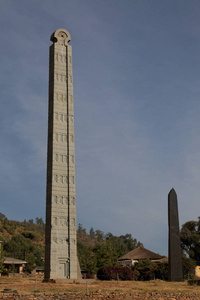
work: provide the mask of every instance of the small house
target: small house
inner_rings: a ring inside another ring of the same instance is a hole
[[[165,261],[168,259],[164,256],[162,256],[151,251],[143,247],[142,243],[139,247],[118,258],[117,260],[121,266],[126,266],[130,267],[134,265],[134,263],[139,261],[140,260],[148,259],[156,263],[162,263],[160,262]]]
[[[14,267],[16,271],[14,272],[18,273],[22,273],[24,267],[27,262],[23,260],[18,259],[9,257],[4,257],[4,259],[3,263],[4,267],[8,269],[12,267]]]

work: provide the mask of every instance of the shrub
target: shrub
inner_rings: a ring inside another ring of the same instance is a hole
[[[82,278],[85,279],[94,279],[94,274],[88,274],[86,273],[82,275]]]
[[[167,281],[169,278],[168,266],[168,262],[164,262],[166,263],[162,263],[158,265],[157,266],[157,267],[155,271],[155,278],[158,279]]]
[[[22,231],[22,235],[26,238],[34,241],[39,241],[39,237],[37,233],[33,231],[25,231],[23,233]]]
[[[97,273],[97,278],[101,280],[134,280],[134,273],[130,268],[126,267],[103,267],[99,269]]]
[[[99,269],[97,273],[97,278],[101,280],[117,280],[117,271],[115,267],[103,267]]]
[[[9,274],[9,270],[7,268],[3,268],[1,272],[2,273],[0,274],[4,276]]]
[[[184,279],[193,278],[195,274],[195,271],[196,261],[192,259],[185,256],[182,257],[182,261],[183,273]]]
[[[119,267],[121,268],[117,268],[119,276],[119,279],[126,281],[127,280],[134,280],[135,278],[134,272],[128,267]]]
[[[157,265],[156,264],[151,262],[150,260],[146,259],[144,260],[139,260],[133,267],[133,272],[137,273],[137,275],[136,280],[143,281],[153,280],[155,277],[155,273],[157,269]]]

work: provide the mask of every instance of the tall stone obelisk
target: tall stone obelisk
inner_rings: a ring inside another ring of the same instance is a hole
[[[169,267],[168,265],[169,271],[169,280],[179,282],[183,281],[182,263],[181,246],[179,231],[179,223],[178,210],[178,206],[177,195],[174,189],[171,189],[171,190],[168,195],[168,213],[169,235],[168,248],[169,256]]]
[[[54,43],[50,46],[49,59],[49,101],[48,124],[48,139],[47,162],[47,180],[46,203],[46,238],[45,261],[45,279],[62,279],[66,278],[77,279],[77,254],[76,221],[75,186],[75,166],[74,143],[74,127],[73,92],[72,63],[72,48],[68,43],[71,39],[69,32],[64,29],[58,29],[52,34],[50,40]]]

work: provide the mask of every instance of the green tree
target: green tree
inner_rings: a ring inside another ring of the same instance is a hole
[[[36,224],[39,225],[43,230],[45,227],[45,225],[43,220],[41,216],[41,218],[36,217]]]
[[[112,243],[113,247],[115,250],[117,254],[117,258],[123,255],[128,252],[128,248],[126,244],[124,242],[123,238],[115,236],[111,233],[107,233],[109,234],[106,234],[106,242]]]
[[[95,254],[90,246],[89,248],[82,243],[83,242],[78,241],[77,244],[78,255],[80,266],[82,271],[84,271],[89,274],[95,274],[97,270],[96,266],[96,262],[97,263]]]
[[[143,281],[153,280],[155,278],[155,274],[157,269],[157,265],[149,260],[147,259],[143,260],[140,260],[136,263],[134,264],[133,268],[132,268],[135,274],[136,280]]]
[[[122,235],[118,237],[119,236],[115,236],[111,233],[107,233],[105,237],[107,242],[113,243],[112,244],[114,248],[117,253],[117,257],[119,257],[129,252],[130,251],[135,249],[140,243],[139,244],[135,238],[134,240],[131,234]]]
[[[129,234],[119,236],[115,236],[111,233],[107,233],[106,236],[103,231],[99,230],[94,231],[93,227],[90,228],[89,235],[86,232],[86,231],[80,223],[77,231],[78,237],[77,248],[80,265],[82,270],[88,273],[94,274],[99,268],[109,266],[118,266],[117,259],[120,256],[136,248],[140,243]],[[95,243],[94,247],[90,246],[94,244],[94,240],[90,239],[96,239],[96,243]],[[81,238],[81,243],[79,239],[79,238]],[[84,245],[83,240],[85,243]]]
[[[5,243],[4,247],[4,251],[6,256],[11,256],[15,258],[22,259],[22,260],[25,259],[25,253],[28,252],[30,245],[28,241],[21,235],[17,236],[13,236],[7,243]]]
[[[82,224],[79,223],[78,225],[78,229],[77,232],[80,237],[83,236],[85,236],[87,233],[86,234],[86,230],[87,229],[83,228]]]
[[[158,279],[167,281],[169,278],[168,263],[169,262],[163,262],[165,263],[158,264],[156,269],[155,270],[155,278]]]
[[[95,236],[98,242],[100,242],[104,240],[104,232],[103,232],[100,230],[96,230],[95,232]]]
[[[135,249],[136,248],[140,245],[140,242],[137,242],[137,239],[133,239],[132,235],[131,234],[127,234],[125,235],[121,235],[120,237],[124,242],[124,243],[127,247],[127,252],[128,252]]]
[[[188,279],[188,278],[190,279],[194,277],[195,271],[196,261],[188,257],[187,258],[185,254],[184,256],[183,254],[182,259],[183,275],[184,279]]]
[[[31,273],[34,269],[36,266],[36,262],[35,264],[36,260],[35,257],[33,253],[29,253],[26,255],[26,259],[27,263],[24,268],[24,272]]]
[[[42,265],[42,261],[41,256],[42,258],[43,253],[41,249],[41,245],[33,243],[30,239],[26,239],[23,235],[19,235],[17,236],[13,236],[4,246],[4,251],[6,256],[10,256],[19,259],[26,260],[27,262],[25,270],[29,272],[34,268],[32,267],[39,263],[40,260],[41,264],[39,265]]]
[[[35,231],[26,231],[22,232],[22,235],[27,239],[33,240],[38,242],[39,240],[39,236],[37,232]]]
[[[184,253],[194,260],[195,260],[198,265],[200,264],[200,218],[199,216],[198,221],[189,221],[182,225],[181,231],[180,232],[181,246],[183,250]]]
[[[112,244],[113,243],[106,242],[108,243],[103,242],[97,244],[94,250],[96,254],[97,263],[97,267],[98,269],[102,267],[111,266],[117,265],[116,264],[116,262],[117,254]]]
[[[93,228],[94,227],[91,227],[89,233],[89,234],[91,238],[95,238],[95,232]]]

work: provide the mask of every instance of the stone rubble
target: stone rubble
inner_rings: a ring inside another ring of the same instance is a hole
[[[115,300],[127,300],[131,299],[136,300],[166,300],[164,299],[171,300],[200,300],[200,293],[160,293],[155,292],[149,293],[100,293],[97,292],[88,294],[74,293],[68,293],[48,294],[42,293],[21,295],[19,294],[1,294],[0,299],[15,300],[51,300],[55,300],[53,299],[60,300],[100,300],[105,299],[110,300],[114,299]]]

